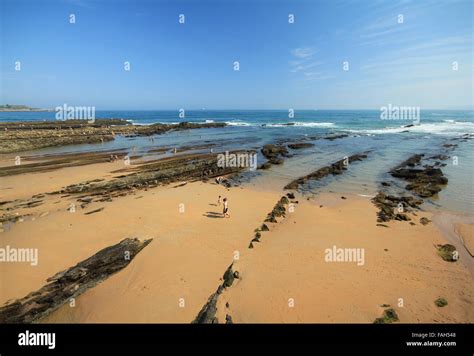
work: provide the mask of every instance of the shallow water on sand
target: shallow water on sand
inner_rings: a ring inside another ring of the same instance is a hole
[[[292,151],[293,157],[286,159],[284,165],[272,167],[269,171],[258,172],[255,183],[282,187],[292,180],[355,153],[369,152],[368,159],[351,165],[345,174],[305,186],[307,193],[331,191],[370,195],[376,194],[381,179],[391,179],[386,173],[393,167],[413,154],[422,153],[433,155],[441,152],[441,146],[450,139],[467,133],[474,134],[473,111],[421,111],[420,125],[404,127],[414,122],[399,120],[381,120],[379,111],[295,111],[295,116],[289,119],[287,110],[275,111],[202,111],[187,111],[185,121],[202,122],[227,122],[229,127],[170,132],[152,137],[117,138],[113,141],[100,144],[47,148],[25,154],[52,154],[65,152],[128,149],[130,155],[145,155],[155,149],[199,145],[203,147],[196,151],[209,152],[211,147],[215,153],[235,149],[258,149],[265,144],[280,141],[308,139],[313,136],[321,137],[325,135],[347,133],[348,137],[331,141],[323,139],[314,140],[315,146],[306,149]],[[430,209],[446,209],[451,211],[469,213],[474,212],[472,181],[474,174],[473,140],[458,142],[459,146],[450,154],[443,171],[449,180],[448,186],[431,202],[424,205]],[[125,118],[139,124],[150,124],[156,122],[178,122],[183,120],[178,118],[177,111],[98,111],[97,118]],[[38,113],[0,113],[0,121],[54,119],[54,112]],[[264,157],[259,153],[258,164],[265,162]],[[458,165],[454,164],[451,156],[456,156]],[[166,153],[158,153],[159,157],[170,155]]]

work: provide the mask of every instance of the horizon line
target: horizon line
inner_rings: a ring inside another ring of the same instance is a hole
[[[290,110],[299,111],[379,111],[383,106],[379,108],[345,108],[341,109],[333,108],[291,108],[269,109],[263,109],[247,108],[243,109],[231,108],[192,108],[188,109],[184,108],[169,108],[139,109],[135,108],[127,109],[119,108],[121,109],[113,108],[95,108],[96,111],[179,111],[183,109],[186,111],[286,111]],[[421,111],[438,110],[470,110],[468,111],[474,110],[474,106],[470,107],[446,108],[420,108]],[[55,111],[55,108],[48,108],[28,107],[32,110],[24,110],[0,111],[1,112],[23,112],[46,111]],[[391,104],[391,105],[401,107],[413,107],[410,105],[395,105]],[[88,105],[68,105],[73,107],[77,106],[79,107],[86,106]],[[18,106],[15,104],[10,104],[13,106]]]

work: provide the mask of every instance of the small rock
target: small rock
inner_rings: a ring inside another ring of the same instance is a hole
[[[423,218],[420,218],[420,222],[422,225],[426,225],[431,222],[431,220],[425,217],[421,217]]]
[[[454,246],[450,244],[446,244],[442,245],[437,245],[438,251],[439,256],[444,260],[450,262],[456,262],[458,258],[458,255],[455,246]]]
[[[383,317],[379,318],[378,318],[373,322],[376,324],[387,324],[395,322],[400,320],[399,319],[398,316],[394,309],[390,308],[391,309],[386,309],[383,314]]]
[[[233,284],[234,278],[234,273],[232,270],[232,268],[233,264],[231,264],[226,271],[223,276],[223,281],[224,279],[223,286],[225,287],[229,287]]]
[[[448,303],[446,299],[441,297],[435,300],[435,305],[438,307],[443,307],[447,305],[448,305]]]

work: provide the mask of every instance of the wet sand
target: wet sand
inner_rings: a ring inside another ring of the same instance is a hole
[[[341,322],[372,323],[384,310],[381,305],[388,304],[396,310],[401,322],[474,322],[474,288],[466,253],[462,251],[460,260],[454,263],[445,262],[438,256],[435,245],[452,242],[431,212],[418,212],[413,226],[406,222],[392,221],[386,223],[387,227],[376,226],[377,209],[368,198],[342,193],[323,193],[309,200],[297,193],[295,210],[277,223],[269,223],[270,231],[262,233],[261,241],[248,249],[255,228],[259,227],[280,197],[287,193],[276,184],[254,185],[266,180],[256,180],[248,184],[228,189],[213,182],[177,182],[154,188],[137,190],[108,202],[93,202],[73,213],[67,210],[76,197],[46,194],[41,205],[28,208],[15,209],[12,213],[28,214],[28,218],[10,225],[1,232],[2,246],[39,248],[39,262],[37,266],[21,263],[1,263],[0,272],[3,287],[0,291],[0,304],[20,298],[44,285],[47,278],[128,237],[154,240],[127,267],[78,297],[73,308],[68,303],[41,321],[46,323],[67,322],[79,323],[90,322],[155,322],[188,323],[193,320],[221,282],[225,270],[233,262],[241,277],[219,297],[218,318],[222,323],[229,314],[235,323],[296,322]],[[48,172],[30,173],[1,178],[0,200],[27,199],[36,194],[56,191],[68,185],[94,179],[111,179],[124,163],[114,162],[64,168]],[[361,267],[352,262],[325,262],[325,249],[333,247],[365,249],[365,262]],[[218,195],[229,198],[230,218],[221,218],[222,206],[217,205]],[[440,309],[433,302],[439,297],[447,298],[448,306]],[[463,224],[457,228],[465,241],[470,240]],[[434,221],[426,226],[419,223],[421,216]],[[104,210],[88,215],[84,214],[100,208]],[[240,259],[234,261],[237,251]]]
[[[411,225],[399,222],[387,222],[388,228],[376,226],[374,219],[376,209],[368,199],[346,195],[347,200],[341,200],[339,194],[324,194],[310,202],[302,201],[289,216],[272,231],[262,233],[261,243],[235,263],[234,268],[242,276],[223,296],[221,307],[227,303],[230,307],[220,311],[230,315],[235,323],[246,322],[261,322],[284,323],[288,322],[319,323],[369,323],[382,315],[384,304],[388,304],[396,310],[401,322],[408,323],[429,322],[472,322],[474,318],[474,288],[471,275],[461,260],[455,263],[444,262],[437,254],[434,245],[445,243],[445,239],[434,225]],[[334,246],[341,248],[364,248],[364,265],[358,266],[356,262],[325,262],[325,250]],[[434,301],[439,297],[447,298],[449,305],[444,308],[435,307]],[[432,218],[431,214],[424,213],[417,216]]]
[[[474,257],[474,224],[459,223],[455,225],[455,229],[457,233],[460,237],[464,245],[472,257]]]

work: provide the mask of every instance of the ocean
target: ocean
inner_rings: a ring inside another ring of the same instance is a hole
[[[101,144],[46,148],[34,152],[40,154],[89,150],[127,148],[136,153],[144,153],[153,148],[182,146],[211,143],[216,143],[215,151],[239,148],[258,149],[264,144],[323,135],[349,134],[344,138],[333,140],[317,140],[314,147],[298,151],[281,166],[273,166],[270,172],[248,174],[258,175],[254,181],[282,187],[291,180],[355,153],[370,151],[369,159],[352,165],[347,173],[305,188],[309,194],[326,191],[336,191],[370,196],[376,194],[381,180],[389,178],[387,173],[391,168],[415,153],[438,154],[446,140],[466,134],[474,134],[474,111],[420,110],[419,117],[382,119],[380,111],[376,110],[283,110],[203,110],[185,111],[185,118],[180,118],[178,110],[172,111],[96,111],[96,118],[122,118],[139,125],[147,125],[158,122],[164,123],[195,122],[226,122],[228,126],[221,128],[173,132],[155,136],[153,140],[148,137],[118,138],[114,141]],[[425,205],[427,209],[443,209],[463,213],[472,213],[474,209],[473,179],[474,173],[474,140],[463,142],[452,152],[443,171],[449,180],[448,186],[440,193],[438,198]],[[22,121],[55,120],[55,112],[0,112],[0,121]],[[264,158],[259,154],[258,163],[264,162]]]

